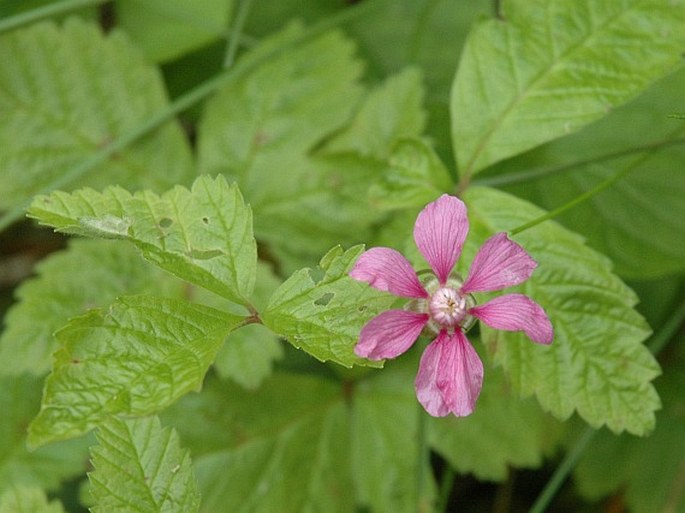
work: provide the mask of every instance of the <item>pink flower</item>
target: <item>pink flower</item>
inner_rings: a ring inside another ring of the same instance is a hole
[[[452,271],[461,253],[469,228],[465,204],[458,198],[445,194],[425,207],[418,215],[414,229],[414,239],[418,248],[432,269],[433,275],[420,280],[407,259],[394,249],[380,247],[372,248],[361,255],[350,273],[351,278],[369,283],[374,288],[413,300],[402,310],[391,310],[381,313],[366,324],[362,330],[354,351],[358,356],[376,360],[396,357],[408,350],[426,328],[437,335],[423,353],[415,383],[417,397],[428,413],[434,416],[467,416],[473,411],[482,386],[483,366],[478,355],[464,334],[477,318],[492,328],[514,331],[524,331],[533,342],[548,344],[553,340],[553,328],[543,308],[523,294],[505,294],[477,307],[472,293],[493,291],[520,284],[530,277],[537,264],[520,245],[510,240],[504,232],[495,234],[482,245],[475,257],[466,280]]]

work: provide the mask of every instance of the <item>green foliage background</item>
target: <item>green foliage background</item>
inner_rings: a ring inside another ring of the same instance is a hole
[[[685,12],[684,0],[362,0],[255,1],[243,0],[37,0],[0,2],[0,279],[4,317],[0,345],[0,511],[245,512],[370,512],[527,510],[538,492],[520,488],[514,477],[529,468],[544,479],[558,460],[584,446],[572,483],[552,506],[562,510],[601,511],[605,499],[636,512],[685,511],[685,411],[683,407],[685,226],[685,122],[672,114],[683,111]],[[458,268],[465,272],[480,244],[494,232],[509,230],[540,264],[531,280],[518,288],[544,306],[556,329],[552,346],[535,346],[519,334],[482,329],[468,334],[487,365],[485,383],[475,414],[467,418],[426,419],[412,390],[420,346],[394,362],[367,362],[352,353],[361,326],[396,300],[346,277],[365,244],[398,247],[420,268],[424,267],[410,235],[418,210],[443,193],[459,194],[468,205],[471,230]],[[22,218],[23,214],[76,239],[53,238]],[[509,503],[487,499],[492,481]],[[555,213],[588,193],[584,202]]]

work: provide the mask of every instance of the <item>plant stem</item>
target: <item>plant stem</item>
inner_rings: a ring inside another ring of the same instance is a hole
[[[623,157],[682,144],[685,144],[685,138],[676,138],[637,146],[565,164],[545,168],[506,174],[497,176],[481,178],[475,178],[471,183],[475,185],[499,186],[516,184],[529,181],[542,177],[561,173],[566,171],[593,164],[616,159]]]
[[[532,507],[528,513],[543,513],[549,505],[561,486],[575,466],[578,460],[590,442],[597,432],[594,428],[588,427],[574,445],[559,465]]]
[[[439,491],[438,502],[435,511],[438,513],[446,513],[451,492],[456,475],[455,471],[449,463],[447,463],[442,477]]]
[[[543,222],[553,218],[565,212],[590,199],[611,186],[619,180],[629,172],[635,168],[631,167],[626,167],[605,180],[594,188],[577,197],[573,200],[550,212],[531,221],[519,226],[507,232],[512,236],[531,228]]]
[[[555,472],[528,513],[543,513],[549,505],[563,483],[568,476],[596,433],[595,429],[588,427],[583,434],[575,443]],[[685,301],[683,301],[663,325],[658,332],[653,335],[647,347],[656,356],[673,336],[685,320]]]
[[[425,480],[425,470],[429,465],[429,452],[427,432],[427,416],[421,404],[417,402],[418,406],[417,421],[417,457],[416,480],[416,513],[427,513],[423,499],[423,495]]]
[[[252,0],[242,0],[239,6],[237,15],[230,34],[223,66],[226,69],[230,68],[234,62],[243,28],[252,4]]]
[[[668,319],[661,327],[659,331],[653,335],[649,344],[648,343],[648,348],[652,353],[656,355],[662,350],[675,334],[685,320],[685,301],[683,301]]]
[[[54,3],[12,16],[0,21],[0,33],[2,33],[43,19],[62,14],[81,8],[105,3],[107,0],[65,0],[65,1]]]
[[[317,35],[337,25],[343,24],[379,6],[382,2],[364,2],[357,6],[345,9],[342,13],[328,18],[314,25],[300,36],[264,55],[261,59],[242,66],[238,65],[204,82],[187,93],[178,98],[165,109],[151,117],[133,130],[123,135],[87,158],[47,186],[35,191],[34,195],[46,193],[69,184],[106,162],[111,156],[124,149],[175,116],[211,94],[219,88],[241,77],[255,66],[279,53],[286,51],[291,47]],[[28,205],[26,202],[6,212],[0,219],[0,231],[2,231],[22,217]],[[95,4],[95,0],[87,0]],[[83,4],[86,0],[80,0]],[[77,2],[68,2],[72,4]]]

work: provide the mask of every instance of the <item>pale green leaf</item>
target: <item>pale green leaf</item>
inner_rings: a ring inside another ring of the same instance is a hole
[[[49,490],[56,489],[63,481],[74,478],[85,471],[87,456],[87,440],[81,439],[61,442],[30,452],[26,447],[26,426],[39,410],[43,380],[33,376],[24,375],[0,378],[0,454],[0,492],[13,485],[37,486]]]
[[[57,501],[48,502],[45,492],[39,488],[15,486],[5,491],[0,497],[0,513],[65,513],[62,505]]]
[[[98,445],[91,448],[93,471],[89,475],[91,493],[96,502],[90,511],[98,513],[193,513],[199,510],[200,498],[188,451],[181,448],[176,431],[168,428],[163,429],[157,416],[131,420],[112,418],[100,427],[97,433]]]
[[[453,187],[448,171],[440,159],[426,142],[416,139],[406,139],[400,141],[393,150],[388,162],[388,169],[380,176],[379,181],[372,186],[369,191],[370,200],[374,205],[384,209],[401,209],[411,207],[422,207]]]
[[[606,425],[615,432],[626,431],[636,434],[645,434],[654,427],[654,411],[659,408],[660,402],[651,382],[660,372],[658,364],[643,343],[650,331],[645,321],[634,309],[638,297],[611,271],[611,264],[608,259],[584,245],[581,238],[551,220],[518,234],[515,238],[539,264],[531,279],[515,289],[528,295],[545,308],[555,330],[554,342],[549,346],[534,345],[524,334],[492,330],[482,326],[484,339],[494,357],[495,363],[502,365],[515,390],[526,396],[535,394],[543,408],[562,420],[576,411],[593,427]],[[481,242],[491,234],[512,229],[546,213],[537,207],[508,194],[485,188],[470,188],[465,195],[471,219],[470,245],[465,252],[473,256],[476,241]]]
[[[370,92],[348,126],[339,134],[326,144],[325,151],[334,153],[350,152],[383,160],[388,158],[394,142],[400,139],[417,136],[423,132],[426,120],[426,116],[422,106],[423,102],[423,90],[421,82],[421,73],[415,68],[408,68],[400,73],[387,79],[380,87]]]
[[[587,237],[589,244],[612,258],[618,274],[634,279],[643,279],[674,274],[685,270],[685,201],[685,173],[680,171],[685,164],[685,122],[667,117],[681,100],[685,84],[685,69],[656,84],[639,98],[578,133],[503,163],[495,170],[501,174],[516,173],[496,179],[516,181],[518,173],[525,184],[510,186],[509,190],[546,208],[552,209],[570,201],[616,173],[628,172],[615,185],[559,217],[561,223]]]
[[[132,39],[141,47],[149,59],[156,62],[168,61],[226,35],[230,16],[233,6],[233,0],[206,0],[199,2],[192,0],[123,0],[116,3],[116,13],[118,25],[131,35]]]
[[[189,391],[199,389],[206,373],[227,334],[241,325],[244,318],[210,308],[181,301],[147,296],[129,296],[119,298],[107,311],[95,310],[73,320],[55,335],[62,347],[56,352],[52,372],[47,379],[40,412],[29,427],[29,444],[36,446],[85,433],[112,415],[145,415],[159,411]]]
[[[330,360],[348,367],[355,364],[375,366],[379,364],[355,356],[353,349],[363,325],[374,316],[388,308],[394,299],[387,294],[379,292],[365,284],[350,278],[348,273],[363,250],[363,246],[356,246],[344,252],[341,247],[332,248],[321,260],[319,265],[324,274],[319,280],[315,278],[311,269],[302,269],[294,274],[276,290],[261,317],[265,325],[297,347],[322,361]]]
[[[196,179],[191,190],[178,186],[160,196],[148,191],[132,194],[119,187],[109,187],[101,193],[90,189],[83,189],[70,194],[59,191],[35,198],[29,210],[30,216],[63,232],[92,237],[126,239],[138,246],[146,259],[181,278],[203,287],[240,304],[248,304],[254,285],[257,258],[255,241],[252,232],[252,215],[235,184],[228,184],[223,177],[212,178],[203,176]]]
[[[451,99],[452,135],[461,175],[468,176],[498,161],[575,131],[635,96],[655,81],[678,68],[685,43],[685,5],[682,0],[618,0],[599,2],[595,0],[510,0],[503,4],[505,18],[486,21],[478,25],[468,39],[455,80]]]
[[[54,253],[38,264],[35,269],[37,276],[23,282],[16,292],[16,304],[9,309],[4,319],[5,329],[0,335],[0,362],[4,363],[0,369],[0,374],[17,375],[26,372],[42,375],[50,371],[51,355],[57,346],[53,334],[70,318],[96,307],[105,308],[119,295],[147,293],[182,298],[187,288],[183,282],[166,273],[147,264],[134,247],[117,241],[95,240],[72,240],[66,250]]]
[[[159,71],[145,63],[142,57],[119,31],[103,36],[96,25],[72,19],[61,27],[48,23],[41,23],[0,36],[0,133],[0,167],[3,171],[3,179],[0,183],[0,209],[8,209],[25,203],[38,191],[52,188],[55,181],[121,135],[132,130],[168,105]],[[166,189],[172,185],[189,181],[194,172],[188,144],[177,123],[169,123],[152,134],[118,153],[83,177],[60,187],[85,186],[101,187],[113,183],[134,188]]]
[[[274,363],[283,357],[283,348],[280,342],[271,331],[258,324],[252,324],[231,333],[217,355],[214,364],[216,370],[221,377],[231,379],[248,389],[256,389],[267,376],[271,374]]]
[[[666,512],[685,513],[685,490],[683,486],[685,463],[685,401],[683,397],[685,378],[681,360],[678,367],[666,368],[664,378],[657,383],[657,388],[664,401],[664,410],[657,413],[657,427],[650,437],[642,439],[626,436],[616,437],[604,431],[597,434],[584,454],[576,469],[574,479],[580,493],[588,499],[597,500],[620,489],[630,512],[639,513]]]
[[[514,397],[499,368],[486,368],[483,387],[473,414],[464,418],[449,417],[432,419],[429,430],[432,447],[445,458],[454,469],[461,473],[470,473],[482,480],[503,481],[508,477],[510,467],[538,468],[542,463],[543,456],[558,443],[561,432],[561,424],[544,414],[536,404],[529,399],[523,400]]]
[[[343,400],[340,385],[317,377],[276,374],[265,381],[257,392],[247,392],[235,384],[209,379],[202,393],[187,397],[169,413],[168,418],[176,424],[184,444],[190,447],[202,496],[201,512],[214,513],[221,511],[261,513],[319,513],[352,513],[354,504],[349,467],[349,428],[346,421],[347,408]]]

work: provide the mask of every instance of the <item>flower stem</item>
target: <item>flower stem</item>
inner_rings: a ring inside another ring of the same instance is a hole
[[[450,464],[446,461],[446,466],[442,477],[439,491],[438,502],[435,509],[436,513],[446,513],[449,505],[448,503],[453,486],[456,473]]]
[[[427,422],[428,418],[421,404],[417,402],[418,406],[417,421],[417,455],[416,478],[416,513],[428,513],[427,505],[424,503],[425,471],[429,466],[429,452],[427,430]]]
[[[575,466],[578,460],[590,442],[597,432],[594,428],[588,427],[570,450],[557,468],[534,504],[528,513],[543,513],[549,505],[561,486]]]

